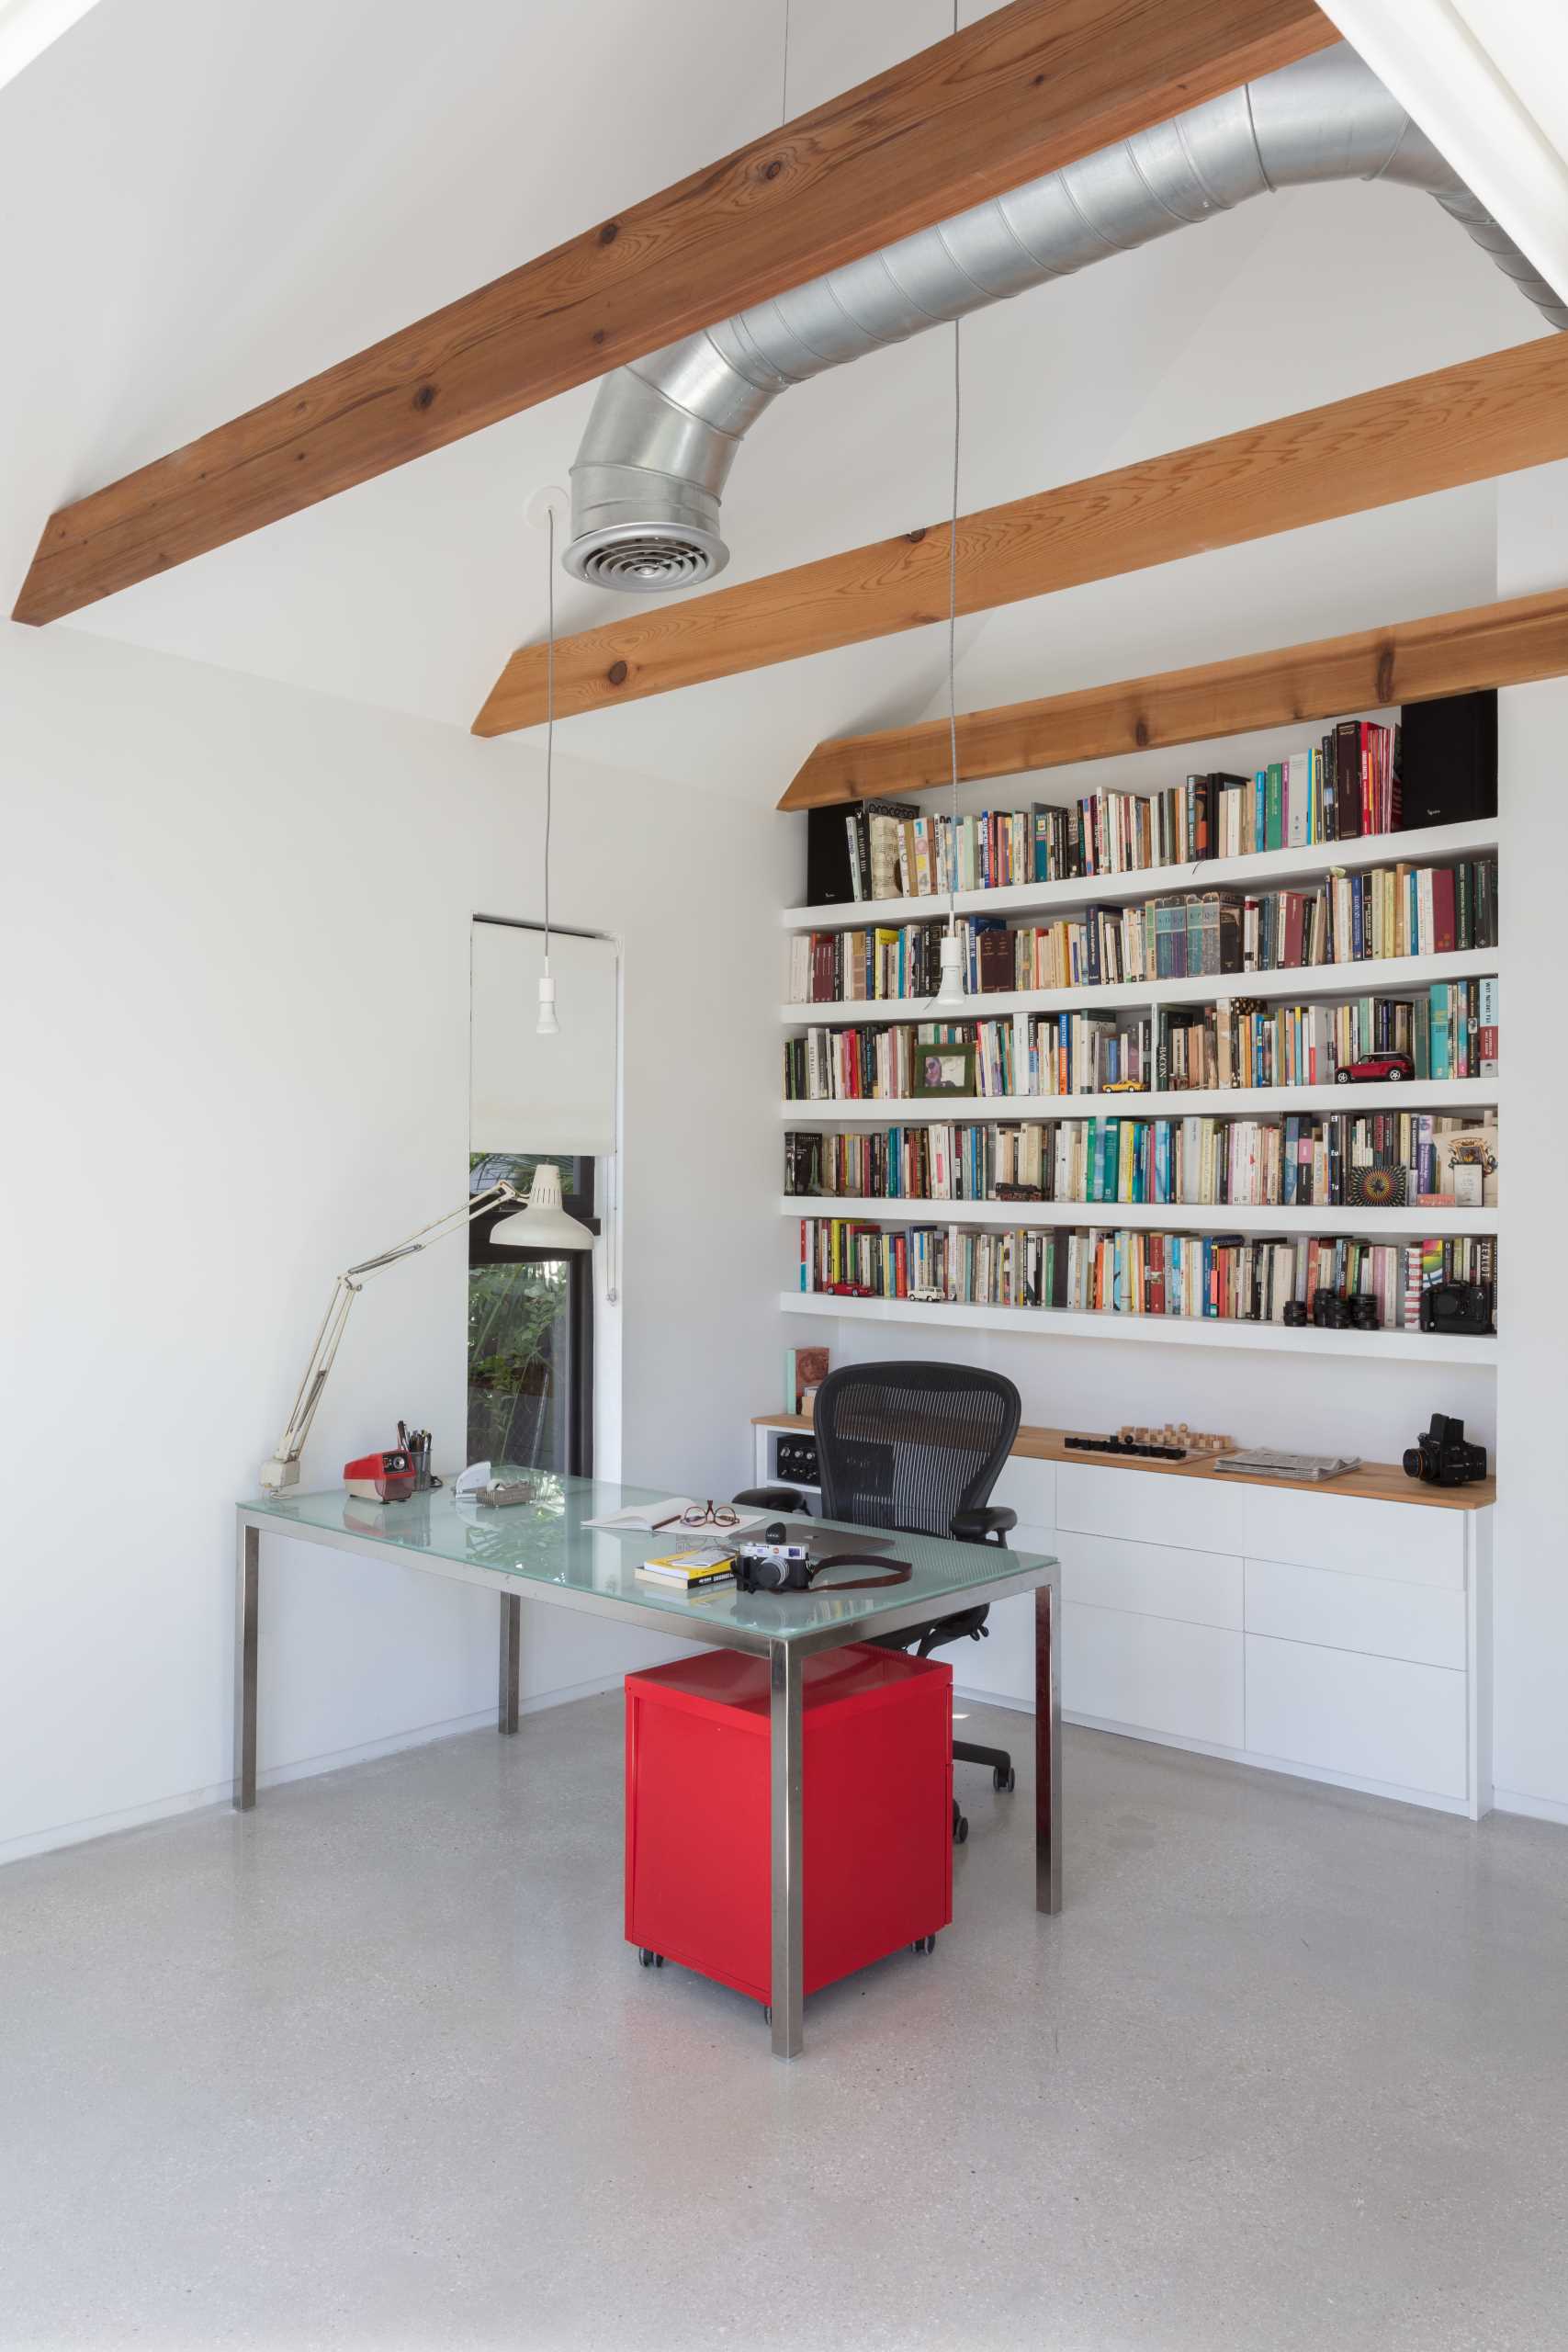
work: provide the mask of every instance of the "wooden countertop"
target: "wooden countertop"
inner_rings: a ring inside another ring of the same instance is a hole
[[[1021,1424],[1012,1452],[1017,1456],[1168,1476],[1210,1479],[1227,1486],[1276,1486],[1303,1492],[1327,1494],[1420,1507],[1472,1511],[1496,1502],[1495,1477],[1456,1488],[1440,1488],[1408,1478],[1399,1464],[1365,1463],[1336,1480],[1302,1481],[1217,1472],[1210,1460],[1179,1464],[1067,1450],[1064,1441],[1071,1431]],[[752,1425],[812,1434],[814,1425],[803,1416],[776,1413],[753,1416]]]

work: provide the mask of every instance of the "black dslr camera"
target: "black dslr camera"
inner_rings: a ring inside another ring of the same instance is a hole
[[[1486,1448],[1465,1440],[1462,1419],[1434,1413],[1428,1430],[1419,1435],[1416,1446],[1404,1452],[1403,1465],[1406,1475],[1422,1482],[1454,1487],[1484,1479],[1487,1474]]]

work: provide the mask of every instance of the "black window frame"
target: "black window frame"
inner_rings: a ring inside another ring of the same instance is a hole
[[[586,1478],[593,1475],[593,1417],[594,1260],[592,1251],[525,1250],[497,1245],[492,1238],[496,1226],[516,1211],[506,1204],[476,1218],[469,1227],[468,1270],[514,1267],[519,1264],[569,1262],[568,1312],[572,1375],[568,1397],[567,1474]],[[585,1225],[598,1238],[603,1227],[596,1212],[597,1166],[593,1159],[563,1157],[555,1163],[562,1168],[564,1212]]]

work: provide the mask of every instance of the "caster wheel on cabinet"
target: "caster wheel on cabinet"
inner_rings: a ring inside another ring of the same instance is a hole
[[[638,1954],[639,1964],[645,1968],[654,1967],[661,1969],[664,1964],[664,1956],[657,1953],[648,1948],[639,1948]]]
[[[910,1948],[913,1953],[923,1956],[929,1956],[935,1952],[936,1936],[932,1934],[914,1940]]]

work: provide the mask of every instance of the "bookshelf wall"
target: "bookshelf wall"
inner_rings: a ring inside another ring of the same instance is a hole
[[[806,1130],[1107,1119],[1282,1119],[1292,1114],[1443,1114],[1475,1123],[1495,1114],[1501,1088],[1495,1076],[1354,1084],[1067,1093],[781,1100],[781,1170],[783,1127]],[[1265,1238],[1343,1237],[1394,1245],[1497,1236],[1499,1210],[1438,1205],[1385,1208],[864,1197],[780,1192],[780,1218],[841,1218],[878,1226],[1118,1231],[1158,1230]],[[1222,1317],[855,1295],[788,1286],[780,1298],[785,1313],[844,1320],[1276,1352],[1311,1363],[1320,1356],[1488,1368],[1496,1364],[1496,1338],[1446,1338],[1415,1329],[1338,1330]],[[1500,829],[1495,819],[1118,873],[958,892],[958,913],[1048,921],[1092,906],[1132,906],[1167,892],[1311,888],[1333,874],[1398,865],[1446,864],[1497,853]],[[943,1008],[942,1021],[993,1020],[1021,1012],[1155,1013],[1160,1007],[1209,1005],[1238,997],[1310,1004],[1423,992],[1435,983],[1501,977],[1504,958],[1500,946],[1429,955],[970,996],[962,1013]],[[926,895],[784,910],[780,922],[787,934],[930,922],[946,914],[947,899]],[[820,1026],[908,1024],[936,1018],[928,1000],[863,999],[780,1005],[781,1038]],[[1012,806],[1005,787],[990,787],[991,806]]]

